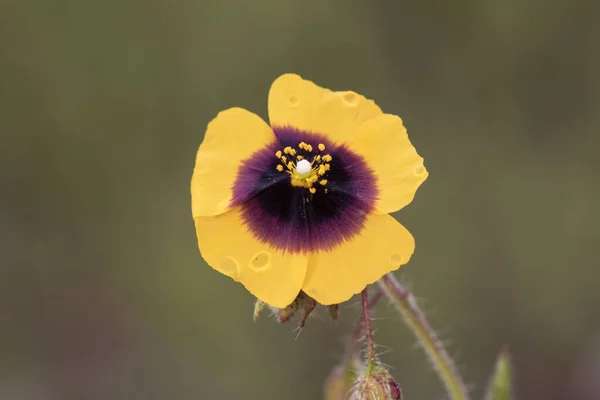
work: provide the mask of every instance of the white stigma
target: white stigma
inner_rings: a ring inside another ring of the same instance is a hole
[[[299,175],[303,176],[304,175],[308,175],[310,172],[312,167],[310,162],[304,159],[299,161],[298,160],[296,167],[296,171]]]

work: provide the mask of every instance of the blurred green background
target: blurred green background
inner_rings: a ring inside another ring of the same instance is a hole
[[[292,71],[331,89],[356,91],[376,100],[385,111],[401,115],[431,174],[411,205],[396,215],[417,238],[417,253],[399,275],[416,293],[479,399],[499,348],[508,343],[514,355],[518,399],[600,399],[600,269],[598,264],[600,173],[600,3],[587,0],[559,1],[318,1],[266,0],[252,1],[152,0],[142,1],[7,0],[0,8],[0,400],[127,399],[320,399],[327,374],[341,358],[343,336],[349,332],[358,308],[355,300],[342,307],[342,319],[334,324],[321,309],[296,341],[295,324],[279,325],[267,316],[255,324],[251,317],[253,299],[241,286],[207,267],[198,253],[190,208],[189,185],[195,154],[208,121],[224,108],[242,106],[265,117],[269,84],[281,73]],[[394,350],[382,356],[409,399],[440,399],[443,390],[413,338],[390,307],[376,309],[376,342]]]

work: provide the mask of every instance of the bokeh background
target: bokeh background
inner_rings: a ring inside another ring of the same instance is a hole
[[[186,0],[25,1],[7,0],[0,5],[0,400],[132,399],[320,399],[327,374],[341,358],[343,338],[350,330],[359,307],[354,299],[342,308],[342,320],[333,324],[322,309],[296,341],[295,324],[279,325],[267,316],[255,324],[251,318],[253,299],[241,286],[208,268],[198,253],[190,210],[189,185],[195,154],[207,123],[222,109],[240,105],[265,117],[268,85],[282,72],[295,72],[335,90],[351,89],[375,99],[385,111],[401,115],[419,152],[424,156],[430,175],[411,205],[396,215],[417,238],[417,253],[399,274],[421,300],[432,322],[455,356],[475,398],[480,398],[500,346],[508,344],[514,356],[518,399],[600,399],[600,291],[598,199],[600,195],[600,3],[589,0],[390,1],[260,0],[249,2]],[[410,333],[391,309],[382,304],[376,311],[376,342],[393,350],[382,356],[409,399],[439,399],[444,394],[438,381]]]

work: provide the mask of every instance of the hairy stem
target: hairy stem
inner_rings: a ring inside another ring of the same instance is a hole
[[[367,346],[367,364],[370,366],[375,364],[376,358],[375,350],[373,342],[371,325],[370,310],[367,288],[366,288],[361,292],[363,310],[364,328]]]
[[[354,327],[351,339],[347,346],[344,358],[343,365],[345,370],[349,367],[359,351],[358,347],[362,334],[364,322],[363,316],[360,316]],[[382,291],[378,289],[373,296],[369,299],[369,303],[368,305],[369,311],[373,309],[376,305],[383,295]]]
[[[411,293],[406,290],[394,276],[393,274],[389,273],[380,278],[379,283],[385,294],[396,307],[406,323],[410,327],[422,346],[424,350],[432,362],[442,381],[451,400],[467,400],[468,398],[466,386],[457,372],[457,368],[425,318],[424,314],[419,308]]]

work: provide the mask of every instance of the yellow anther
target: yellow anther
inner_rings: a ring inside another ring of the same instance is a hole
[[[310,187],[319,179],[316,175],[312,175],[314,176],[309,177],[304,180],[305,186],[306,187]]]
[[[332,159],[331,155],[327,154],[322,157],[325,162],[331,162],[332,160]]]
[[[324,151],[325,149],[325,145],[321,143],[321,144],[318,145],[318,149],[321,151]]]
[[[280,172],[282,172],[284,168],[281,164],[280,164],[276,166],[276,169]]]
[[[282,154],[282,153],[280,150],[275,153],[275,154],[277,158],[281,158]]]
[[[317,172],[319,176],[320,176],[324,175],[326,171],[326,167],[324,165],[320,165],[318,170]]]
[[[292,148],[291,147],[290,152],[289,154],[293,156],[296,155],[297,151],[296,153],[296,149]]]
[[[293,162],[289,161],[291,162],[288,162],[287,167],[288,169],[293,170],[294,166]]]
[[[312,152],[313,148],[310,144],[308,144],[305,146],[305,150],[310,151],[308,152]]]
[[[302,155],[298,155],[297,158],[297,160],[302,160],[303,158],[303,156]]]
[[[316,193],[316,189],[314,187],[310,187],[312,188],[309,188],[309,192],[312,194],[315,194]]]
[[[324,164],[325,170],[328,171],[330,170],[330,164]]]
[[[287,161],[287,157],[285,156],[281,156],[280,158],[283,163],[286,163]]]
[[[298,147],[301,149],[306,149],[304,148],[308,145],[304,142],[300,142],[302,143],[299,143]]]
[[[319,155],[318,155],[314,158],[314,162],[315,161],[317,162],[321,160],[321,156]]]
[[[286,154],[291,154],[291,152],[292,148],[290,146],[286,146],[288,147],[285,147],[283,152]]]
[[[328,181],[326,179],[322,179],[319,183],[323,186],[326,185]]]

